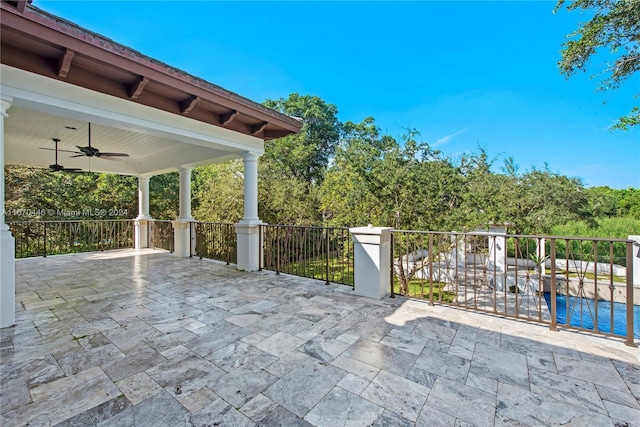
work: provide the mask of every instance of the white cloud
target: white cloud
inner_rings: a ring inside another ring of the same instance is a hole
[[[431,147],[435,147],[446,144],[454,137],[466,132],[466,127],[455,132],[442,137],[438,139],[435,143],[431,145]]]

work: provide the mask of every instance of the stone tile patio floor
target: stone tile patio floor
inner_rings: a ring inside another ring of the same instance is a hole
[[[640,365],[638,348],[625,347],[621,340],[568,331],[551,332],[544,326],[400,298],[378,301],[355,296],[349,287],[268,272],[248,273],[208,260],[178,258],[164,252],[128,250],[17,260],[17,326],[1,330],[0,395],[0,424],[4,427],[17,425],[204,426],[368,426],[564,425],[613,426],[640,425]]]

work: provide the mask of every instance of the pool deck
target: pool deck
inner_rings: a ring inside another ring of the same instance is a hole
[[[375,300],[355,296],[350,287],[269,272],[247,273],[214,261],[177,257],[161,251],[116,251],[26,259],[16,261],[17,326],[0,330],[0,423],[3,427],[28,425],[99,426],[368,426],[504,426],[541,425],[640,426],[640,352],[618,339],[565,330],[554,332],[541,325],[402,298]]]

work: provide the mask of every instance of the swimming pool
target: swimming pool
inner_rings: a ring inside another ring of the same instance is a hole
[[[594,304],[594,300],[569,296],[569,310],[572,312],[570,324],[572,326],[594,330],[594,325],[593,318],[595,317]],[[619,335],[626,336],[626,304],[613,302],[613,332]],[[598,300],[598,328],[600,332],[611,333],[611,323],[610,318],[611,302],[602,300]],[[563,295],[556,295],[556,311],[557,325],[566,324],[567,313],[566,310],[566,297]],[[640,338],[640,305],[634,305],[634,338]],[[550,293],[544,293],[545,299],[550,311],[551,297]]]

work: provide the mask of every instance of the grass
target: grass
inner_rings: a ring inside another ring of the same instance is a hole
[[[324,259],[313,259],[287,263],[280,266],[280,272],[321,280],[327,280],[327,261]],[[354,283],[354,275],[353,260],[336,257],[329,258],[329,282],[343,284],[352,286]]]
[[[417,298],[429,299],[430,285],[428,280],[414,279],[408,282],[408,293],[406,296]],[[458,295],[454,292],[444,290],[446,284],[441,282],[437,282],[433,281],[433,300],[446,303],[452,303]],[[393,288],[395,294],[400,294],[400,287],[397,278],[395,278]]]
[[[609,275],[598,274],[597,277],[599,283],[608,283],[610,279]],[[626,278],[624,277],[613,275],[613,283],[626,283]],[[586,272],[583,276],[587,279],[594,280],[596,276],[595,274],[590,272]],[[568,272],[568,277],[577,279],[581,276],[574,272]],[[556,270],[556,275],[567,275],[567,270]],[[547,274],[551,273],[551,269],[546,269]]]

